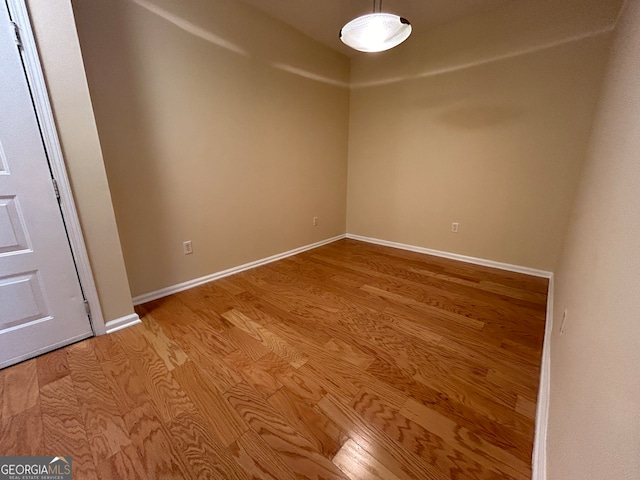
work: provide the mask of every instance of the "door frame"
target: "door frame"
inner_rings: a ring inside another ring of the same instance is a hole
[[[39,125],[50,167],[59,191],[61,212],[64,220],[72,253],[82,289],[90,310],[89,317],[91,327],[95,335],[102,335],[106,333],[106,329],[99,299],[84,239],[66,168],[47,89],[25,0],[6,0],[11,19],[19,28],[22,58]]]

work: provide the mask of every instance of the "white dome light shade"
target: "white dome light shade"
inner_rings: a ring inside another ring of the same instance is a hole
[[[405,19],[396,15],[387,13],[373,13],[358,17],[352,20],[345,25],[340,32],[340,38],[343,43],[356,50],[364,52],[379,52],[391,49],[406,40],[411,34],[412,28],[409,22]]]

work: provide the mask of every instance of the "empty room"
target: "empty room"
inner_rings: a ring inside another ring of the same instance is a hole
[[[4,0],[0,10],[0,479],[368,479],[638,480],[640,473],[640,153],[640,1],[622,0]]]

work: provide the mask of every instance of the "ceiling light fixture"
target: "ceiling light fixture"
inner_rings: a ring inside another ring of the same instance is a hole
[[[412,29],[411,24],[404,18],[394,14],[386,13],[382,13],[382,0],[380,0],[378,12],[376,14],[376,1],[373,0],[373,13],[364,15],[356,18],[347,23],[340,31],[340,37],[341,41],[351,48],[363,52],[379,52],[391,49],[403,42],[410,36]]]

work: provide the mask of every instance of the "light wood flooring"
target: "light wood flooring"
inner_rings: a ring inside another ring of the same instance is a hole
[[[74,479],[376,479],[530,479],[535,410],[544,326],[547,280],[347,240],[342,241],[146,304],[137,309],[144,323],[107,336],[90,339],[0,371],[0,455],[73,455]]]

